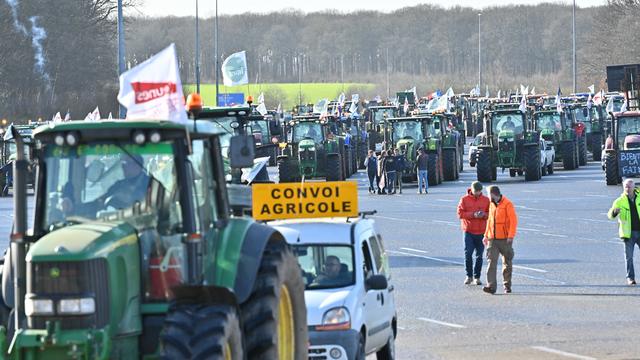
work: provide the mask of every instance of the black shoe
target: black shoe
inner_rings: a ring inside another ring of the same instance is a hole
[[[505,286],[504,289],[504,293],[507,294],[511,293],[512,291],[510,286]]]
[[[482,290],[486,293],[494,295],[496,291],[491,288],[487,286],[488,287],[483,287],[483,289]]]

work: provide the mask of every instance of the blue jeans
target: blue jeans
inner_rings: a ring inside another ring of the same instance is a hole
[[[640,231],[632,231],[631,238],[629,239],[625,239],[625,256],[627,276],[628,279],[635,280],[635,276],[633,260],[633,256],[634,248],[637,245],[640,249]]]
[[[368,172],[368,177],[370,185],[369,188],[370,191],[375,191],[378,189],[377,182],[377,174],[374,172]]]
[[[386,178],[387,184],[387,193],[389,193],[393,191],[395,191],[395,187],[396,173],[395,171],[391,171],[386,173],[387,179]]]
[[[425,192],[428,191],[428,171],[426,170],[419,170],[418,173],[418,179],[419,191],[421,194],[424,185]]]
[[[483,261],[484,245],[482,241],[484,236],[482,235],[477,235],[466,232],[464,234],[464,243],[465,263],[466,273],[467,277],[472,277],[478,279],[480,278]],[[475,251],[475,266],[473,266],[473,258],[472,260],[474,249]]]

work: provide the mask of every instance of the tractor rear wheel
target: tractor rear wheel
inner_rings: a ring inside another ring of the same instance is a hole
[[[584,167],[587,163],[587,147],[586,136],[581,136],[579,142],[579,165]]]
[[[476,155],[477,162],[476,163],[477,180],[484,183],[488,183],[493,181],[493,173],[494,169],[491,157],[489,152],[485,151],[479,151]]]
[[[175,304],[169,309],[160,338],[161,347],[160,358],[165,359],[205,359],[209,360],[238,359],[243,359],[243,351],[242,334],[238,317],[234,308],[228,305],[182,304]]]
[[[455,149],[443,149],[443,159],[444,181],[451,181],[455,180],[456,176],[457,160],[455,154]]]
[[[617,158],[615,153],[607,153],[605,156],[605,169],[606,185],[618,185],[619,183],[618,169]]]
[[[438,183],[438,164],[439,158],[438,160],[438,155],[434,153],[429,153],[428,156],[428,175],[427,173],[429,187],[430,186],[436,186]]]
[[[254,289],[248,300],[241,305],[241,312],[246,353],[249,360],[273,359],[304,359],[308,357],[307,348],[308,343],[307,314],[304,296],[304,287],[297,259],[288,245],[282,242],[270,242],[264,252],[254,285]]]
[[[540,180],[541,175],[540,158],[540,152],[537,146],[531,146],[525,148],[524,158],[525,166],[525,181],[533,181]]]
[[[509,169],[509,173],[510,177],[516,177],[517,173],[517,170],[515,169]]]
[[[340,155],[335,153],[327,155],[326,170],[326,181],[340,181],[345,179],[342,176],[342,167]]]
[[[572,170],[576,169],[575,154],[575,142],[571,141],[563,143],[562,149],[563,147],[562,158],[563,166],[565,170]]]
[[[601,157],[602,147],[602,138],[601,134],[596,133],[592,133],[591,138],[591,147],[594,161],[601,161],[602,155]]]
[[[547,170],[547,174],[549,174],[550,175],[554,173],[554,164],[553,160],[550,164],[549,166],[548,164]]]

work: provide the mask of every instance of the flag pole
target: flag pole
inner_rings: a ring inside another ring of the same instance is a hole
[[[573,53],[573,88],[573,94],[577,93],[577,85],[576,62],[576,2],[577,1],[573,0],[572,21]]]
[[[196,92],[200,95],[200,51],[199,28],[199,12],[198,5],[199,1],[197,0],[195,1],[196,9],[195,24],[195,28],[196,56],[195,54],[196,59],[195,63],[196,81]]]
[[[117,23],[118,33],[118,74],[121,75],[125,72],[125,45],[123,15],[122,0],[118,0],[117,7],[117,13],[118,19]],[[122,104],[119,104],[119,118],[121,119],[125,118],[126,114],[126,110]]]
[[[218,21],[218,0],[215,0],[215,52],[214,50],[215,58],[215,70],[216,92],[216,97],[215,102],[216,106],[219,106],[218,102],[219,90],[219,76],[220,68],[219,61],[218,36],[219,32]]]

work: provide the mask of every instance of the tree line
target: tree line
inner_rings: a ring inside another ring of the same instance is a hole
[[[566,5],[545,3],[534,6],[517,5],[485,8],[479,17],[477,10],[460,7],[446,9],[431,5],[408,7],[389,13],[362,11],[347,14],[334,11],[306,14],[294,11],[223,16],[219,20],[219,49],[220,61],[233,52],[246,50],[251,82],[363,82],[377,85],[367,96],[386,95],[388,82],[390,93],[417,85],[420,93],[451,86],[459,92],[468,91],[478,83],[478,52],[480,35],[483,81],[492,91],[515,89],[520,83],[535,86],[538,91],[555,92],[560,85],[565,93],[572,91],[572,8]],[[74,118],[82,118],[98,104],[103,114],[117,111],[117,60],[115,0],[58,0],[54,2],[21,0],[14,9],[6,2],[0,2],[0,48],[3,53],[0,63],[0,118],[49,118],[56,112],[70,110]],[[577,9],[577,42],[578,90],[583,91],[591,84],[605,88],[605,66],[609,64],[632,63],[640,60],[640,44],[632,37],[640,31],[640,0],[609,0],[605,6]],[[135,66],[173,42],[177,45],[183,83],[195,83],[195,18],[166,16],[162,18],[128,18],[126,25],[126,62],[128,67]],[[204,83],[214,83],[216,70],[214,52],[214,19],[209,18],[200,20],[200,60],[201,78]]]

